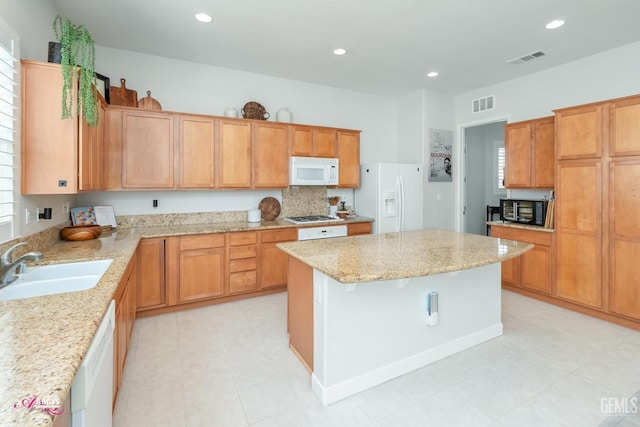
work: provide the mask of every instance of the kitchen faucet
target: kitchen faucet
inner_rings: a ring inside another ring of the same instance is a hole
[[[26,242],[22,242],[14,245],[6,250],[0,257],[0,289],[10,284],[18,278],[15,271],[18,271],[18,274],[23,273],[26,267],[25,262],[28,261],[39,261],[43,259],[43,256],[41,252],[30,252],[23,255],[12,261],[11,253],[17,248],[26,244]]]

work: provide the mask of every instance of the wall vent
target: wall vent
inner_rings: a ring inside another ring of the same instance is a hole
[[[522,56],[507,61],[508,63],[515,64],[519,64],[531,61],[532,60],[540,58],[546,55],[547,54],[541,51],[535,51]]]
[[[489,110],[493,110],[495,107],[495,95],[489,95],[489,96],[472,100],[472,113],[477,113]]]

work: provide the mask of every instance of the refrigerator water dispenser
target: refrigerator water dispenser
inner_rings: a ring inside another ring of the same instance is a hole
[[[397,215],[398,209],[398,195],[397,191],[385,191],[383,194],[384,205],[383,216],[386,217],[393,217]]]

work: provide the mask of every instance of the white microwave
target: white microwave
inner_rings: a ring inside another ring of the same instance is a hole
[[[318,185],[327,186],[338,185],[339,160],[335,158],[297,157],[293,155],[290,159],[290,185]]]

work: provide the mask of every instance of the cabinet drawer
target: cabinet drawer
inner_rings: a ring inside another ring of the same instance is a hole
[[[291,228],[289,229],[279,230],[261,231],[261,242],[264,243],[274,242],[293,241],[297,240],[297,228]]]
[[[359,223],[347,224],[348,236],[366,234],[371,234],[371,223],[369,222],[365,222],[363,223]]]
[[[255,270],[247,271],[231,273],[229,276],[229,289],[230,293],[234,293],[239,292],[248,291],[257,289],[257,274]]]
[[[252,258],[238,259],[229,262],[229,272],[233,273],[236,272],[243,271],[256,270],[257,266],[257,261],[255,257]]]
[[[223,247],[225,243],[225,239],[224,234],[214,234],[210,235],[204,235],[184,236],[180,237],[180,251],[187,250],[202,249],[219,247]]]
[[[255,258],[257,253],[256,245],[248,245],[246,246],[240,246],[229,248],[229,259],[231,260],[247,258]]]
[[[229,234],[229,245],[232,246],[248,245],[257,243],[257,232],[247,232],[245,233],[233,233]]]

